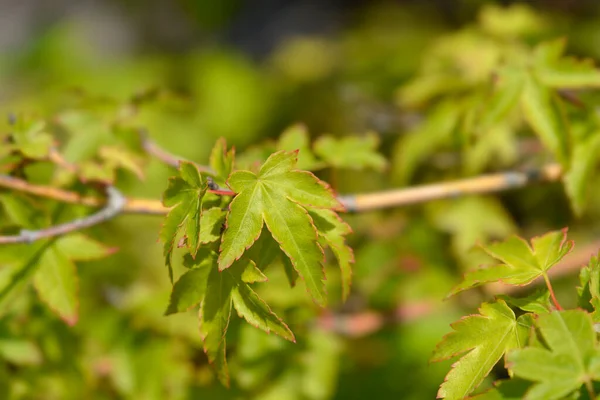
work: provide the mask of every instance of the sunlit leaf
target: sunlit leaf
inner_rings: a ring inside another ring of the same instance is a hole
[[[306,126],[302,124],[295,124],[286,129],[279,138],[277,145],[277,150],[293,151],[298,150],[298,159],[297,168],[303,170],[315,170],[323,167],[324,163],[318,161],[314,155],[310,147],[310,138]]]
[[[228,151],[226,141],[224,138],[220,138],[215,144],[210,155],[209,164],[215,174],[215,182],[220,186],[225,186],[225,182],[232,171],[235,157],[235,151],[233,148]]]
[[[536,48],[534,56],[536,73],[542,83],[549,87],[561,89],[579,89],[583,88],[600,87],[600,71],[595,66],[593,60],[589,59],[580,60],[570,57],[563,57],[563,54],[566,42],[563,38],[553,41],[545,42],[541,44]]]
[[[170,178],[168,187],[163,196],[163,204],[167,207],[173,207],[167,215],[160,233],[160,239],[164,242],[163,253],[171,279],[173,279],[171,262],[174,243],[177,236],[181,231],[185,234],[187,245],[193,256],[197,252],[201,242],[200,240],[202,204],[203,197],[207,190],[207,186],[194,163],[180,161],[179,176]]]
[[[500,282],[512,285],[524,285],[545,274],[548,270],[573,249],[573,241],[566,240],[566,230],[562,231],[554,231],[532,239],[531,246],[524,240],[516,236],[511,236],[505,241],[483,246],[486,253],[502,262],[502,264],[484,267],[466,273],[463,282],[458,285],[451,291],[450,295],[490,282]]]
[[[587,198],[588,191],[595,171],[595,167],[600,163],[600,132],[595,132],[586,138],[576,141],[573,150],[572,161],[569,168],[566,172],[563,179],[565,189],[571,201],[571,205],[576,214],[580,215],[583,213]]]
[[[480,309],[480,314],[466,317],[452,324],[453,331],[440,342],[434,351],[432,361],[436,362],[462,355],[460,359],[455,363],[438,392],[438,398],[451,399],[462,399],[474,390],[490,372],[493,367],[507,351],[524,345],[523,341],[526,334],[526,329],[519,328],[519,322],[515,317],[514,312],[508,307],[504,301],[500,300],[497,303],[483,303]]]
[[[581,286],[577,288],[579,296],[579,304],[581,308],[592,310],[592,317],[595,323],[600,322],[600,255],[593,255],[588,264],[581,269],[579,277]]]
[[[56,247],[51,247],[40,256],[39,264],[34,274],[34,285],[41,299],[66,322],[70,325],[76,324],[78,318],[78,310],[79,306],[78,295],[78,282],[77,278],[76,267],[66,254]]]
[[[46,130],[46,125],[44,121],[36,120],[31,120],[24,118],[18,118],[12,128],[12,137],[15,147],[25,156],[31,158],[43,158],[47,156],[53,143],[53,138]]]
[[[507,366],[516,376],[536,383],[527,393],[524,399],[529,400],[551,400],[560,399],[572,392],[579,390],[583,383],[591,384],[591,380],[600,380],[600,352],[598,348],[596,334],[593,328],[591,316],[580,310],[569,310],[540,315],[537,320],[537,324],[548,348],[530,347],[513,351],[507,356]]]
[[[329,135],[322,136],[317,139],[314,144],[315,153],[319,155],[326,163],[335,168],[360,169],[372,169],[376,171],[383,171],[387,165],[387,161],[381,154],[377,153],[377,148],[379,144],[379,137],[373,132],[360,136],[346,136],[341,138],[337,138]]]
[[[352,271],[351,266],[354,262],[354,254],[352,249],[345,243],[345,236],[353,232],[350,226],[341,219],[335,212],[325,209],[312,209],[308,211],[313,220],[319,234],[331,249],[335,256],[339,264],[341,272],[342,290],[342,294],[343,300],[346,300],[350,292],[352,277]]]
[[[201,216],[202,221],[200,231],[200,243],[204,244],[214,242],[220,239],[223,227],[224,227],[226,213],[220,207],[213,207],[208,209],[203,210]]]
[[[227,217],[227,226],[222,239],[219,266],[221,270],[227,268],[245,252],[259,237],[264,223],[285,254],[289,257],[296,270],[305,281],[308,291],[317,303],[323,305],[325,301],[324,273],[322,264],[323,258],[323,251],[317,241],[317,230],[304,207],[311,207],[341,210],[341,205],[335,198],[328,187],[309,172],[295,170],[296,152],[279,152],[272,155],[263,165],[257,175],[248,171],[236,171],[230,177],[228,183],[232,190],[237,193],[230,205],[230,210]]]
[[[546,86],[543,85],[535,75],[530,75],[527,79],[523,93],[521,98],[521,102],[526,120],[543,143],[554,155],[559,162],[564,165],[568,165],[569,157],[569,139],[568,128],[564,119],[563,111],[561,110],[555,93]]]

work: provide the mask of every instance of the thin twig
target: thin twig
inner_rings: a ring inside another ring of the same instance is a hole
[[[106,204],[107,200],[103,198],[88,196],[83,196],[79,193],[49,186],[39,185],[32,184],[24,180],[5,175],[0,175],[0,187],[2,187],[51,199],[66,203],[84,205],[92,207],[100,207]],[[168,212],[168,208],[164,207],[160,201],[151,199],[143,199],[127,198],[126,203],[123,209],[123,213],[142,214],[164,214]]]
[[[426,202],[432,200],[462,196],[472,194],[490,193],[515,189],[542,182],[554,182],[560,180],[563,172],[559,164],[548,164],[539,169],[532,170],[525,172],[508,172],[486,175],[448,182],[439,183],[372,193],[340,196],[339,199],[349,212],[361,212],[378,209],[402,206]]]
[[[147,134],[144,130],[140,130],[139,132],[141,143],[143,148],[149,155],[153,156],[164,163],[175,168],[179,168],[179,160],[186,160],[180,156],[176,156],[168,152],[156,144]],[[200,172],[206,172],[204,173],[214,174],[214,171],[208,166],[198,164],[194,163]]]
[[[96,225],[109,220],[120,214],[123,210],[126,204],[126,200],[122,193],[113,186],[106,186],[107,201],[106,204],[102,209],[95,213],[84,218],[78,219],[65,223],[53,226],[49,228],[38,230],[30,230],[22,229],[19,235],[5,236],[0,236],[0,244],[30,243],[45,238],[54,237],[80,230]]]

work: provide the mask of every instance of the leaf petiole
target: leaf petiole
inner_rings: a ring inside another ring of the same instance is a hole
[[[545,272],[543,275],[544,279],[545,282],[550,294],[552,301],[556,308],[556,309],[560,311],[563,310],[556,297],[552,286],[548,276]]]

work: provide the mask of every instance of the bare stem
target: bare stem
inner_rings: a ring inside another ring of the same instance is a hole
[[[31,243],[40,239],[53,237],[62,235],[87,228],[104,222],[109,220],[120,214],[123,210],[126,203],[126,200],[122,193],[112,186],[106,187],[107,201],[105,206],[97,212],[87,217],[71,221],[66,223],[53,226],[45,229],[37,230],[21,230],[20,234],[9,236],[0,236],[0,244]]]
[[[459,180],[399,189],[363,194],[340,196],[340,200],[345,207],[347,211],[358,212],[422,203],[433,200],[476,194],[490,193],[511,190],[542,182],[556,182],[562,177],[562,170],[559,164],[547,164],[541,168],[524,172],[507,172],[485,175]]]
[[[180,167],[179,166],[179,161],[183,159],[182,157],[176,156],[170,153],[163,149],[159,146],[151,139],[149,137],[145,131],[141,130],[139,133],[143,149],[149,154],[166,164],[176,168]],[[198,164],[194,163],[197,167],[199,171],[214,174],[214,171],[208,166]]]

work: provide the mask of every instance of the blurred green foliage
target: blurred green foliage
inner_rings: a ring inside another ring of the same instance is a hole
[[[233,47],[211,44],[180,54],[154,53],[108,55],[98,51],[83,26],[67,22],[49,28],[16,52],[0,55],[0,114],[18,116],[19,149],[40,163],[20,165],[16,172],[31,181],[92,193],[85,181],[113,182],[129,196],[159,199],[173,170],[141,152],[140,126],[163,148],[178,156],[206,164],[212,147],[221,136],[237,148],[239,167],[252,168],[274,150],[300,148],[300,162],[342,193],[365,192],[467,176],[500,169],[537,165],[552,158],[547,151],[528,152],[526,140],[535,137],[524,116],[509,107],[517,99],[496,99],[495,113],[476,126],[482,104],[490,105],[490,82],[502,64],[507,77],[501,83],[511,86],[511,66],[530,63],[531,49],[542,41],[567,35],[567,53],[599,58],[600,13],[572,14],[517,4],[507,8],[485,2],[457,1],[456,18],[447,19],[439,9],[410,3],[372,2],[358,9],[345,27],[333,35],[301,35],[282,40],[271,54],[257,62]],[[449,323],[468,312],[488,294],[474,291],[453,302],[441,302],[464,270],[489,260],[471,247],[518,231],[527,236],[569,225],[571,236],[583,242],[597,239],[600,214],[600,185],[587,185],[596,170],[594,153],[598,148],[594,109],[570,107],[571,133],[579,139],[569,158],[591,160],[567,181],[575,210],[586,217],[577,220],[562,189],[557,184],[504,194],[437,201],[427,205],[345,216],[355,232],[348,238],[356,256],[351,295],[346,303],[340,302],[339,272],[328,273],[329,309],[316,308],[301,286],[289,289],[284,271],[268,271],[269,282],[283,290],[255,289],[289,324],[297,339],[296,345],[232,319],[228,337],[232,387],[226,390],[217,381],[204,354],[194,311],[164,317],[171,290],[157,238],[163,218],[127,214],[84,233],[118,252],[105,259],[78,261],[79,320],[69,327],[38,299],[33,285],[10,286],[12,273],[28,270],[36,247],[0,247],[0,398],[15,399],[197,399],[286,399],[433,398],[450,364],[427,364],[435,344],[450,330]],[[28,197],[31,207],[10,207],[12,192],[1,190],[0,230],[9,234],[35,220],[41,226],[87,215],[90,209]],[[202,30],[216,29],[231,20],[240,2],[184,2],[187,12]],[[372,311],[385,315],[386,325],[365,336],[352,333],[366,322],[343,318]],[[67,161],[82,166],[76,172],[53,167],[46,159],[52,136]],[[14,160],[7,142],[0,144],[0,173],[14,172]],[[381,155],[369,153],[354,163],[336,150],[348,148],[376,149]],[[598,105],[598,92],[578,92],[586,104]],[[0,124],[0,141],[13,129],[4,119]],[[329,313],[334,317],[334,328],[319,325]],[[173,258],[176,276],[184,271],[179,257]],[[25,215],[40,207],[43,217]]]

